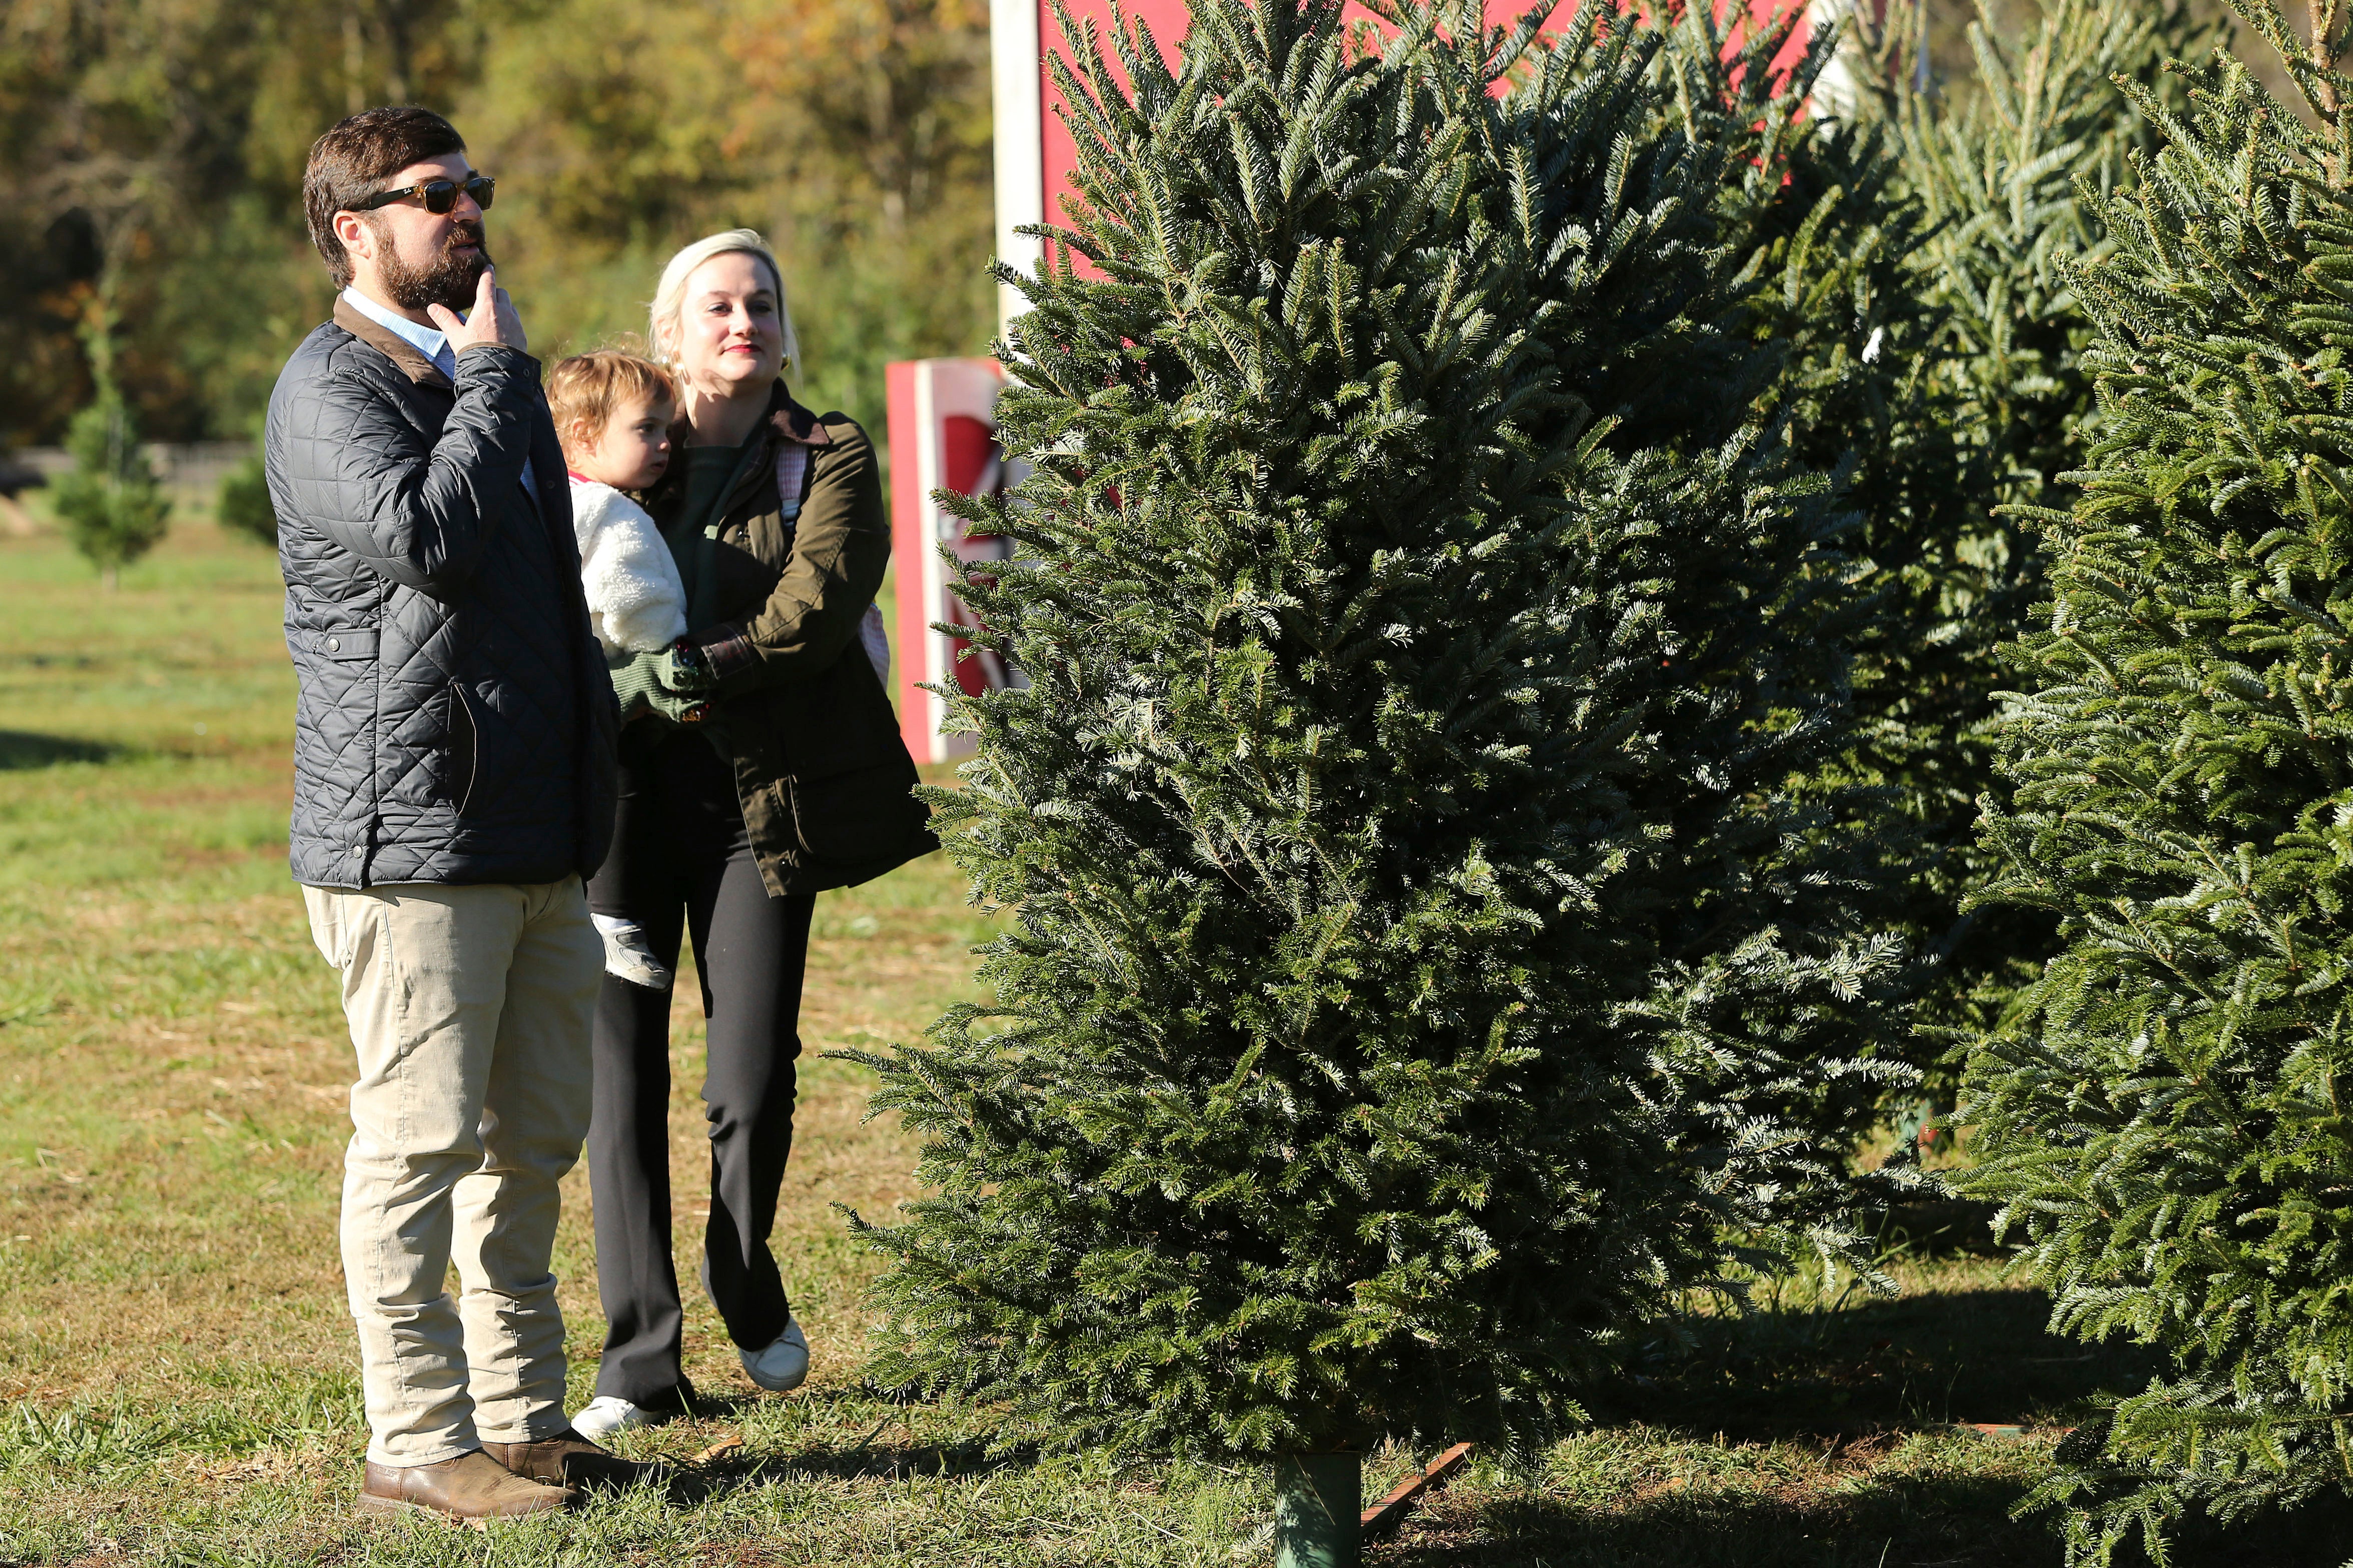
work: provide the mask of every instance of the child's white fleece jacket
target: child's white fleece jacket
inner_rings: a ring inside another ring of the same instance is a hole
[[[586,599],[593,629],[607,653],[650,651],[663,648],[686,633],[685,595],[671,553],[649,516],[614,487],[572,476],[571,499]]]

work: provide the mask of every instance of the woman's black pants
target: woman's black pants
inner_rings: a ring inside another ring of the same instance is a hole
[[[712,1198],[704,1235],[702,1279],[735,1345],[757,1351],[784,1331],[791,1307],[768,1245],[792,1136],[798,1036],[796,1028],[815,895],[773,898],[764,887],[747,838],[731,770],[702,735],[643,722],[625,737],[615,846],[589,889],[592,910],[637,921],[654,956],[674,966],[683,930],[691,935],[708,1024],[703,1098],[709,1127]],[[672,1252],[668,1121],[670,995],[605,975],[594,1027],[594,1108],[588,1142],[600,1298],[609,1326],[595,1392],[657,1409],[680,1407],[692,1394],[681,1366],[682,1307]]]

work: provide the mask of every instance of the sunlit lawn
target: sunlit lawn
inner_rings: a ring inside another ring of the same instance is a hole
[[[989,931],[941,856],[820,902],[804,1024],[803,1100],[776,1246],[818,1359],[810,1388],[791,1397],[756,1396],[705,1303],[692,1306],[688,1369],[713,1403],[702,1417],[637,1436],[630,1451],[676,1461],[669,1486],[481,1536],[352,1516],[363,1438],[334,1236],[348,1059],[331,974],[311,946],[283,862],[292,691],[273,561],[195,518],[110,595],[52,538],[0,542],[0,1563],[1238,1563],[1267,1559],[1247,1545],[1266,1510],[1264,1478],[1248,1468],[1044,1458],[1021,1442],[992,1456],[989,1413],[885,1404],[860,1385],[866,1260],[848,1246],[836,1202],[883,1215],[911,1190],[912,1149],[890,1123],[864,1124],[861,1071],[817,1056],[830,1047],[912,1038],[947,1003],[970,994],[969,945]],[[2047,1528],[2007,1514],[2084,1395],[2132,1379],[2135,1358],[2044,1339],[2042,1300],[1978,1255],[1926,1249],[1896,1264],[1912,1293],[1897,1303],[1824,1302],[1806,1289],[1738,1326],[1701,1321],[1693,1345],[1648,1356],[1639,1375],[1592,1394],[1595,1428],[1516,1467],[1488,1455],[1373,1558],[1405,1564],[2006,1564],[2057,1562]],[[588,1394],[599,1338],[585,1173],[575,1173],[558,1250],[577,1403]],[[696,1012],[677,1013],[673,1142],[683,1237],[706,1206]],[[2260,1562],[2335,1563],[2352,1552],[2302,1531],[2266,1531]],[[1368,1494],[1410,1463],[1396,1447],[1368,1460]],[[1964,1422],[2022,1426],[2023,1436],[1983,1436]]]

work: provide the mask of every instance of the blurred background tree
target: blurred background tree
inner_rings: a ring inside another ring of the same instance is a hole
[[[274,548],[278,540],[278,523],[268,490],[259,443],[258,438],[253,450],[222,479],[215,504],[216,520],[221,527]]]
[[[0,24],[0,270],[13,285],[0,300],[0,447],[57,442],[95,389],[76,331],[111,278],[123,397],[146,435],[162,441],[237,437],[248,431],[286,353],[329,310],[328,283],[302,233],[298,183],[310,141],[340,116],[375,102],[420,101],[453,115],[480,164],[502,177],[493,242],[540,351],[576,350],[637,327],[659,263],[678,243],[741,222],[768,232],[785,258],[807,362],[794,378],[804,397],[881,425],[882,362],[896,356],[983,352],[993,326],[993,291],[979,265],[992,249],[987,12],[982,0],[728,0],[688,9],[617,0],[359,0],[333,6],[271,0],[5,0]],[[1970,91],[1972,0],[1929,0],[1929,71],[1940,91]],[[2039,0],[1996,0],[1996,26],[2022,34],[2040,17]]]
[[[96,396],[69,421],[66,444],[76,466],[57,481],[54,506],[71,544],[99,569],[106,590],[117,588],[120,569],[145,553],[164,537],[172,508],[141,444],[137,423],[114,374],[111,317],[103,290],[83,326],[83,340],[96,385]]]
[[[984,352],[994,323],[994,289],[981,268],[992,247],[987,11],[980,0],[735,0],[690,10],[621,0],[368,0],[336,7],[269,0],[10,0],[0,21],[0,194],[16,220],[0,228],[0,268],[15,284],[0,300],[0,447],[56,442],[98,389],[76,330],[101,304],[115,315],[118,380],[132,416],[151,439],[192,440],[245,435],[288,351],[329,311],[331,287],[303,232],[298,186],[310,142],[340,116],[374,103],[417,100],[452,115],[479,165],[501,177],[492,247],[523,305],[535,350],[552,356],[638,328],[659,263],[674,247],[710,230],[745,223],[771,235],[782,254],[808,363],[794,378],[804,398],[881,426],[882,362],[908,355]]]

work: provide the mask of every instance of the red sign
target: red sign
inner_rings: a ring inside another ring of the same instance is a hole
[[[998,492],[1007,483],[992,412],[1003,375],[995,360],[974,358],[895,362],[886,367],[895,570],[897,704],[903,738],[918,763],[941,763],[972,751],[972,737],[943,734],[947,701],[926,686],[960,689],[970,696],[1018,679],[996,656],[976,647],[955,628],[974,626],[973,614],[954,591],[955,572],[942,554],[943,546],[965,566],[1007,558],[1009,542],[995,536],[966,537],[965,522],[939,505],[934,494],[944,489],[971,496]]]

